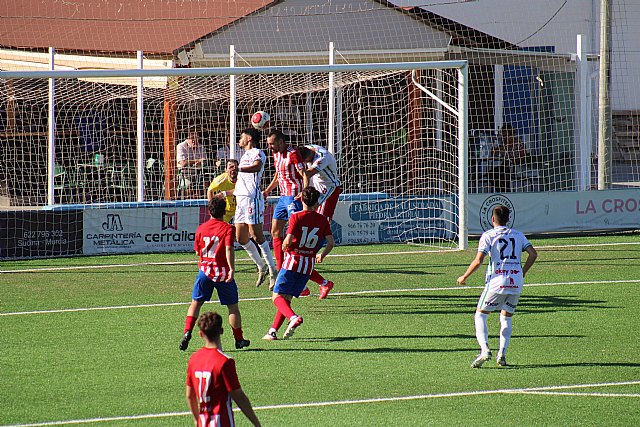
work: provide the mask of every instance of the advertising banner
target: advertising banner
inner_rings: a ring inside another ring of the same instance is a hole
[[[491,212],[494,206],[501,204],[511,208],[511,217],[508,225],[526,233],[542,233],[607,230],[612,229],[640,229],[640,189],[616,190],[580,192],[514,193],[488,195],[472,195],[468,196],[469,204],[468,226],[470,234],[480,234],[491,228]]]
[[[84,254],[127,253],[156,252],[169,252],[192,251],[195,232],[202,218],[206,218],[203,212],[206,207],[191,206],[187,207],[158,207],[98,209],[90,209],[85,211],[84,216],[83,237],[84,241]]]
[[[51,257],[82,254],[82,212],[77,210],[68,211],[0,211],[0,258],[16,258]]]
[[[337,205],[332,224],[334,236],[337,244],[355,244],[388,242],[419,241],[425,239],[455,238],[457,234],[457,225],[453,217],[453,204],[450,199],[423,197],[396,199],[389,198],[383,195],[378,196],[372,195],[345,195]]]

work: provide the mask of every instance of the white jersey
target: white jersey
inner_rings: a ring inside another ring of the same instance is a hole
[[[485,287],[490,293],[501,294],[520,294],[524,283],[521,262],[521,256],[523,251],[532,246],[522,232],[502,226],[498,226],[483,233],[479,241],[478,251],[490,256],[490,260],[486,272]]]
[[[266,161],[266,156],[263,151],[257,148],[253,148],[244,152],[239,162],[239,168],[243,168],[250,167],[258,159],[261,163],[260,171],[251,173],[245,172],[239,172],[235,188],[234,195],[239,196],[247,196],[254,197],[261,193],[259,188],[262,178]]]
[[[315,154],[312,162],[307,164],[307,169],[314,169],[319,172],[311,177],[311,185],[315,188],[322,194],[329,194],[333,192],[335,188],[340,187],[341,183],[338,177],[338,170],[337,163],[334,156],[326,148],[314,144],[310,144],[305,146],[315,151]]]

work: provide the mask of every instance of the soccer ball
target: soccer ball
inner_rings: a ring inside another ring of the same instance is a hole
[[[251,125],[256,129],[260,130],[269,123],[270,119],[270,118],[269,114],[263,111],[258,111],[253,114],[251,118]]]

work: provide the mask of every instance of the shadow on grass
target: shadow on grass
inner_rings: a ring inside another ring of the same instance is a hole
[[[609,367],[630,367],[635,368],[640,367],[640,363],[622,362],[576,362],[574,363],[568,363],[546,364],[510,364],[507,366],[501,368],[524,369],[551,368],[580,367],[600,367],[604,368]]]
[[[340,296],[341,299],[357,299],[364,302],[355,307],[333,303],[330,307],[323,307],[322,312],[327,313],[363,315],[419,315],[458,314],[474,312],[478,296],[472,295],[415,295],[405,294],[401,295],[368,295]],[[607,305],[607,300],[592,300],[570,295],[558,296],[532,296],[522,295],[515,314],[531,314],[570,311],[585,311],[589,309],[618,309],[622,307]],[[373,301],[398,301],[394,304],[387,304],[383,307],[373,305]],[[366,305],[367,300],[372,301],[371,305]]]
[[[422,349],[399,347],[382,347],[360,348],[332,348],[330,347],[314,348],[290,347],[286,348],[272,346],[271,348],[251,348],[239,350],[245,352],[325,352],[348,353],[434,353],[447,353],[466,352],[470,353],[476,351],[477,353],[477,349],[469,348],[430,348]]]
[[[341,342],[362,340],[385,339],[462,339],[475,340],[475,335],[469,334],[449,334],[447,335],[387,335],[365,336],[332,337],[314,338],[297,338],[296,341],[305,342]],[[522,339],[555,338],[585,338],[587,335],[559,334],[542,334],[540,335],[514,335],[513,338],[518,340]]]

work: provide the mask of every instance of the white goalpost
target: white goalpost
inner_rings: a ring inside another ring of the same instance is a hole
[[[343,195],[335,222],[349,224],[342,234],[342,243],[405,242],[432,244],[440,248],[467,248],[467,61],[408,62],[251,67],[239,66],[213,68],[145,69],[140,59],[138,69],[116,70],[61,70],[0,72],[0,92],[27,95],[31,101],[18,107],[48,124],[48,131],[35,129],[28,150],[19,160],[42,172],[18,183],[18,191],[11,196],[16,206],[46,206],[72,205],[79,209],[117,203],[143,207],[142,202],[180,200],[180,184],[176,181],[175,144],[182,141],[189,129],[198,129],[209,159],[202,171],[202,187],[221,170],[216,164],[216,152],[227,143],[234,154],[235,140],[254,111],[265,110],[271,115],[271,127],[283,130],[294,146],[312,143],[328,147],[338,161]],[[231,49],[232,63],[244,65],[242,55]],[[273,171],[269,159],[265,179],[269,180]],[[150,164],[159,168],[154,175]]]

